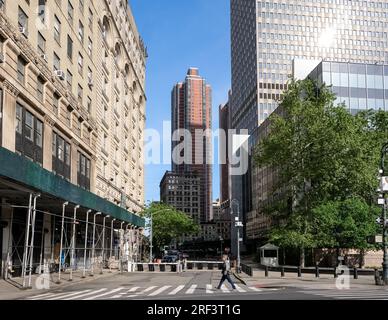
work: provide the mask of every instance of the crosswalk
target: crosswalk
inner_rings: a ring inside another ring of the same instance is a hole
[[[367,289],[369,290],[361,289],[351,289],[347,290],[329,289],[322,289],[320,290],[305,290],[299,291],[305,294],[318,296],[319,297],[325,299],[348,300],[388,300],[388,290],[384,289]]]
[[[115,300],[137,298],[154,298],[160,296],[164,297],[179,296],[185,297],[196,294],[200,295],[231,294],[266,293],[277,290],[271,289],[258,288],[251,286],[236,285],[236,289],[234,290],[223,285],[219,291],[214,285],[210,284],[201,285],[192,283],[187,285],[179,285],[175,286],[169,285],[158,286],[154,285],[147,287],[136,286],[131,288],[126,287],[110,288],[86,289],[84,290],[68,292],[53,292],[36,295],[26,298],[29,300]]]

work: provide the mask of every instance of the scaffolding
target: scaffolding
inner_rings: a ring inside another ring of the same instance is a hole
[[[81,277],[92,276],[97,272],[101,274],[106,270],[117,269],[121,272],[133,270],[132,265],[138,261],[139,235],[142,229],[120,219],[112,218],[108,215],[67,202],[58,203],[57,210],[45,210],[39,206],[40,193],[29,193],[27,205],[12,204],[9,200],[1,205],[2,213],[2,221],[8,222],[5,230],[8,238],[5,267],[3,271],[3,278],[20,288],[29,289],[33,287],[32,282],[33,276],[45,274],[49,276],[51,282],[60,283],[64,281],[72,281],[76,272],[80,273]],[[8,217],[4,214],[5,211],[9,212]]]

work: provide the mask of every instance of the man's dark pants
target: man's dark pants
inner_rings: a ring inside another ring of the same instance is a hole
[[[225,274],[227,275],[223,275],[220,282],[219,286],[216,288],[221,289],[222,284],[225,282],[226,279],[231,285],[233,289],[237,289],[236,288],[229,274]]]

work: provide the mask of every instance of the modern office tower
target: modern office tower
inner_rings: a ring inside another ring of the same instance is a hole
[[[219,110],[219,129],[225,133],[225,142],[220,141],[219,151],[222,156],[223,163],[220,164],[220,200],[221,204],[222,204],[230,200],[230,178],[229,171],[230,173],[229,162],[229,130],[230,126],[229,121],[230,117],[229,116],[229,101],[225,105],[220,105]]]
[[[314,80],[319,84],[325,83],[329,86],[332,86],[332,91],[337,95],[336,104],[344,103],[350,112],[354,114],[362,110],[388,110],[388,97],[385,93],[388,88],[388,65],[381,65],[361,63],[353,63],[333,61],[321,61],[307,67],[308,61],[301,60],[294,64],[294,75],[300,75],[305,74],[305,78],[307,77]],[[247,239],[253,241],[262,239],[272,224],[271,218],[264,214],[262,209],[273,201],[273,188],[277,183],[277,173],[274,168],[266,167],[256,167],[252,169],[252,186],[253,204],[252,209],[247,215]],[[259,141],[264,138],[269,134],[270,121],[267,119],[258,128],[259,136]],[[282,114],[282,108],[278,107],[275,111],[280,115]]]
[[[144,202],[144,175],[142,149],[143,132],[145,123],[145,65],[147,54],[127,1],[76,1],[0,0],[0,93],[1,97],[0,124],[0,188],[10,192],[1,194],[0,201],[32,208],[31,196],[40,195],[35,204],[43,211],[61,213],[63,204],[69,202],[67,208],[72,211],[76,205],[80,205],[78,212],[85,221],[87,209],[101,213],[115,220],[116,225],[121,219],[134,224],[145,222],[132,213],[141,212]],[[8,223],[8,229],[0,228],[1,232],[11,232],[13,222],[26,221],[27,209],[1,209],[0,214]],[[46,216],[39,218],[39,230],[47,229],[52,237],[59,221]],[[25,228],[22,222],[18,228]]]
[[[162,202],[168,204],[190,216],[198,225],[200,222],[200,217],[201,207],[200,196],[202,187],[200,177],[194,173],[182,173],[166,172],[160,183],[160,198]]]
[[[313,1],[309,0],[297,1],[289,0],[285,1],[275,0],[266,1],[250,0],[231,0],[232,48],[232,127],[242,127],[253,130],[268,117],[277,105],[277,101],[285,88],[288,77],[292,74],[292,62],[294,58],[335,60],[340,62],[377,63],[383,63],[388,60],[388,51],[387,34],[388,18],[385,13],[388,8],[388,1],[363,1],[331,0]]]
[[[250,147],[254,146],[259,138],[258,126],[274,111],[283,92],[287,87],[287,81],[292,72],[292,61],[296,58],[316,60],[335,60],[339,62],[381,64],[388,61],[388,48],[387,37],[388,17],[386,13],[388,6],[388,1],[375,1],[321,0],[317,1],[299,0],[231,0],[232,97],[230,103],[231,129],[248,129],[251,136]],[[243,216],[252,209],[252,193],[251,176],[250,174],[232,178],[232,198],[239,201]]]
[[[201,189],[199,198],[201,210],[200,213],[200,222],[206,222],[212,220],[212,183],[211,146],[211,136],[205,134],[207,130],[211,129],[212,112],[211,87],[199,74],[198,68],[189,68],[185,81],[175,85],[172,91],[172,131],[173,135],[181,132],[181,139],[176,138],[177,142],[172,142],[172,154],[174,155],[174,150],[178,150],[178,145],[183,143],[186,148],[174,156],[180,156],[183,163],[177,163],[173,155],[172,164],[172,172],[180,174],[195,173],[201,178]],[[190,134],[191,138],[187,139],[184,138],[183,130]]]

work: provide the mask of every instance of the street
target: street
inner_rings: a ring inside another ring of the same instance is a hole
[[[180,274],[141,274],[137,273],[129,274],[118,274],[105,278],[51,290],[27,292],[25,296],[18,298],[22,300],[323,300],[388,300],[388,290],[383,287],[376,287],[370,286],[349,288],[349,290],[339,290],[334,287],[302,284],[288,285],[279,285],[275,282],[271,284],[261,284],[261,280],[249,281],[247,286],[236,282],[236,290],[232,290],[229,284],[225,284],[221,290],[216,290],[220,277],[219,272],[187,272]]]

